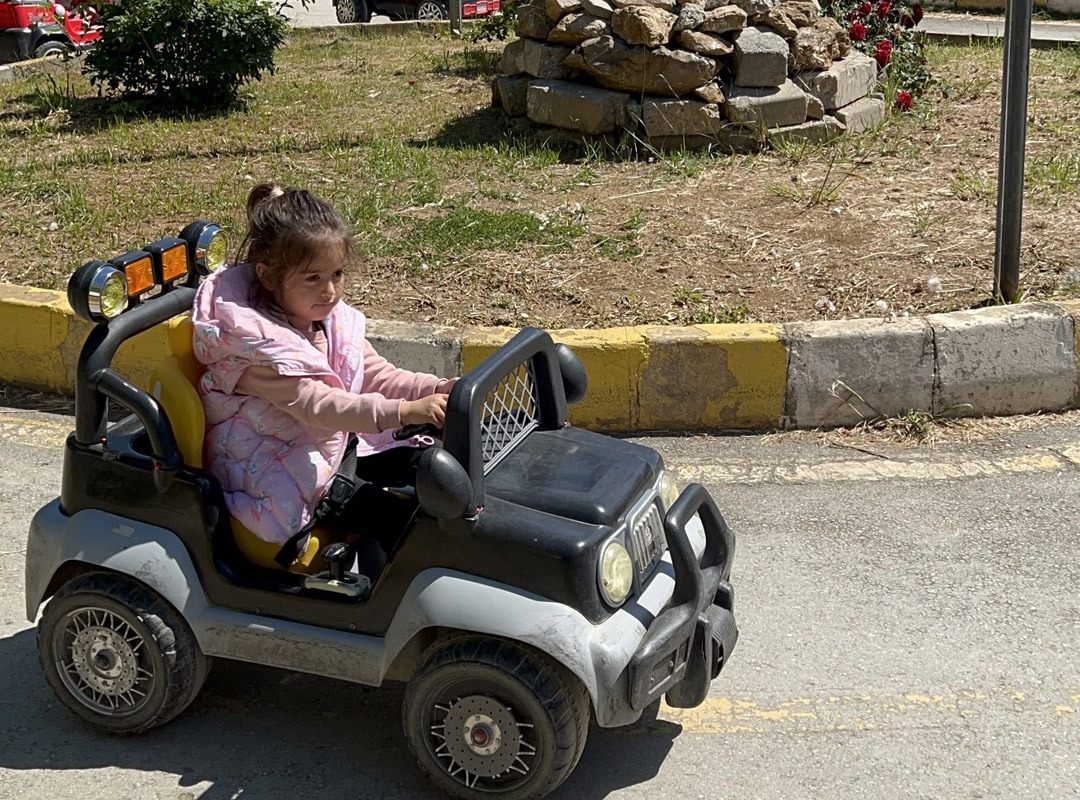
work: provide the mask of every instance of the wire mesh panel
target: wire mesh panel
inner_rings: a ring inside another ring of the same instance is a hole
[[[527,361],[508,373],[487,395],[484,402],[481,424],[481,449],[485,472],[495,465],[502,456],[510,451],[517,442],[537,426],[539,417],[535,378]]]

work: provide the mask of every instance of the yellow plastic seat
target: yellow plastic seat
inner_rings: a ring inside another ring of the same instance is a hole
[[[156,368],[151,379],[151,392],[163,407],[171,425],[185,464],[197,468],[204,468],[203,448],[206,424],[202,402],[195,388],[204,370],[203,366],[195,357],[193,351],[193,331],[190,315],[185,315],[169,321],[166,330],[170,353]],[[278,545],[262,540],[231,516],[233,536],[241,553],[256,565],[269,568],[282,569],[274,560],[279,549]],[[316,529],[310,538],[305,552],[288,570],[308,574],[321,570],[326,565],[319,555],[325,534]]]

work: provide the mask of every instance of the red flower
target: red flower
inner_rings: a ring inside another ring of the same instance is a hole
[[[875,52],[873,57],[878,63],[879,69],[883,69],[889,62],[891,58],[892,44],[886,40],[882,40],[877,43]]]
[[[921,5],[917,4],[913,6],[912,13],[912,17],[917,25],[922,19],[923,17],[923,10]]]
[[[906,112],[910,110],[913,100],[912,95],[907,91],[901,90],[897,92],[896,101],[896,105],[901,111]]]
[[[849,28],[849,38],[854,42],[864,41],[867,33],[866,28],[861,22],[856,22]]]
[[[884,0],[878,4],[876,9],[876,13],[878,17],[883,19],[888,16],[892,6],[888,0]]]
[[[865,17],[871,13],[872,9],[872,4],[865,2],[858,6],[858,12],[860,16]]]

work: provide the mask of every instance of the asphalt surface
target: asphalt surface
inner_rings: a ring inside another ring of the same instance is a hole
[[[703,480],[740,534],[734,577],[742,639],[703,707],[685,713],[664,708],[628,729],[592,731],[582,762],[555,798],[1033,798],[1080,797],[1080,551],[1074,535],[1080,514],[1080,414],[1036,422],[977,443],[915,448],[862,439],[844,447],[824,446],[815,434],[650,439],[682,481]],[[196,703],[176,721],[138,739],[114,739],[87,730],[53,699],[36,662],[33,627],[23,618],[23,551],[28,518],[59,489],[61,444],[71,419],[16,409],[0,411],[0,715],[0,798],[160,798],[170,800],[257,798],[424,798],[437,796],[406,753],[399,720],[401,687],[374,689],[220,660]]]

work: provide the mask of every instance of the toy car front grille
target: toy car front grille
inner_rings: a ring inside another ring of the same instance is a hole
[[[482,458],[487,472],[507,453],[538,424],[538,407],[535,384],[528,364],[522,364],[510,373],[488,393],[484,403],[481,424],[481,436]]]
[[[660,512],[655,502],[649,504],[644,513],[634,522],[631,534],[634,564],[638,574],[643,579],[660,560],[665,549],[666,544]]]

